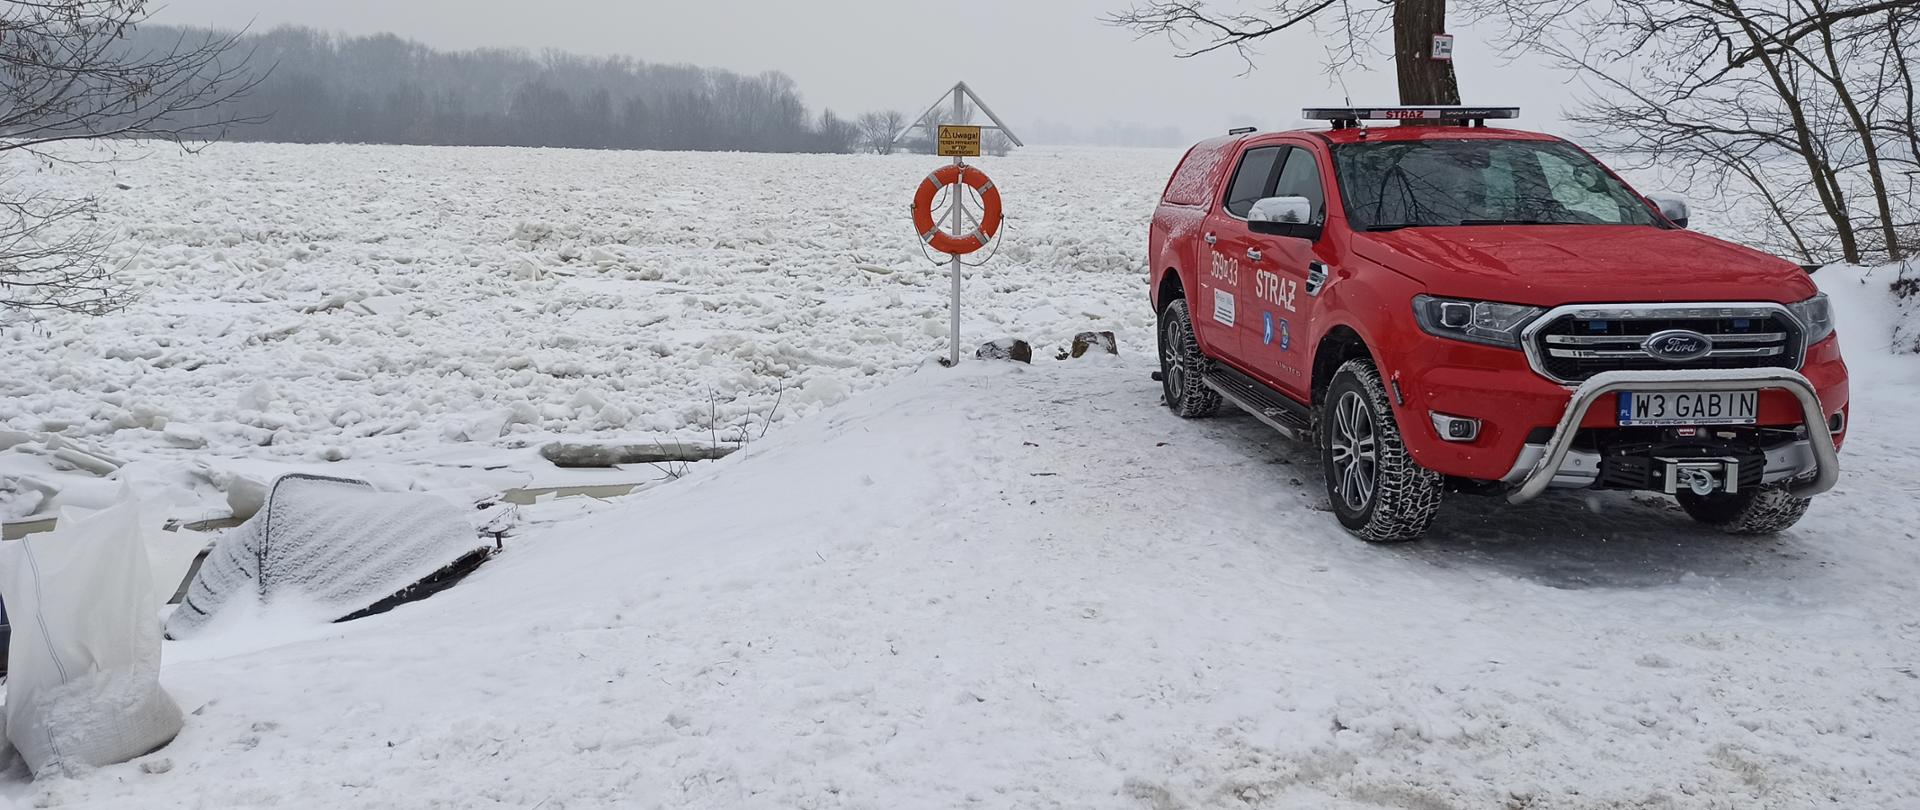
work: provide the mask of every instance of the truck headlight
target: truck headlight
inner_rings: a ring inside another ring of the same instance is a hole
[[[1823,340],[1834,333],[1835,327],[1830,303],[1826,294],[1820,293],[1804,301],[1789,305],[1788,309],[1799,322],[1806,334],[1806,343],[1810,346]]]
[[[1441,298],[1420,294],[1413,299],[1417,321],[1424,331],[1434,336],[1507,348],[1518,348],[1520,344],[1520,329],[1545,311],[1537,307],[1488,302]]]

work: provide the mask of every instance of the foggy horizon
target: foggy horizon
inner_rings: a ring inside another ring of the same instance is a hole
[[[1288,31],[1260,45],[1252,68],[1231,50],[1181,60],[1175,46],[1160,38],[1143,38],[1100,22],[1101,15],[1125,8],[1125,0],[1072,0],[1044,5],[984,0],[957,22],[942,4],[845,0],[832,15],[793,6],[759,7],[741,1],[646,9],[590,0],[557,0],[536,18],[481,13],[493,0],[462,4],[432,0],[397,6],[370,0],[286,0],[264,7],[247,0],[178,0],[155,11],[151,23],[264,31],[289,24],[345,35],[392,34],[444,52],[486,48],[555,49],[587,57],[623,56],[654,64],[686,64],[750,75],[773,70],[791,77],[812,114],[830,110],[848,119],[876,109],[918,115],[957,80],[966,80],[1028,143],[1180,146],[1238,125],[1280,130],[1297,126],[1299,107],[1337,103],[1380,104],[1396,100],[1390,56],[1375,54],[1375,68],[1327,75],[1323,52],[1311,30]],[[1520,105],[1523,127],[1563,133],[1568,75],[1527,60],[1509,65],[1484,38],[1485,32],[1464,26],[1456,28],[1458,69],[1465,103]],[[879,32],[951,32],[955,42],[978,43],[955,68],[956,56],[932,57],[926,39]],[[754,25],[739,25],[742,13],[760,17]],[[1265,89],[1276,82],[1288,88],[1276,94]]]

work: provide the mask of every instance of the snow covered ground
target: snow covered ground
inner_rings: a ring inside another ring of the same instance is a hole
[[[943,347],[945,278],[913,252],[902,200],[928,160],[232,145],[194,159],[161,154],[118,170],[64,170],[44,183],[98,185],[129,238],[147,298],[128,315],[5,327],[0,426],[66,432],[205,505],[222,475],[309,466],[382,478],[386,485],[476,492],[534,475],[529,446],[551,435],[706,436],[710,388],[727,427],[756,424],[781,401],[775,429],[741,453],[607,506],[550,504],[471,580],[432,599],[345,626],[241,616],[204,640],[167,644],[164,683],[190,713],[183,736],[155,755],[73,778],[0,784],[0,798],[45,807],[941,807],[1688,808],[1920,806],[1920,528],[1920,359],[1892,355],[1888,271],[1824,270],[1857,383],[1844,478],[1798,529],[1773,540],[1736,540],[1698,530],[1662,498],[1554,495],[1518,509],[1462,496],[1448,503],[1430,541],[1399,548],[1368,547],[1337,529],[1309,453],[1241,416],[1185,423],[1159,407],[1139,260],[1141,227],[1175,152],[1030,152],[986,163],[1008,193],[1014,238],[967,286],[970,339],[1020,334],[1046,349],[1084,329],[1116,329],[1123,358],[925,368]]]
[[[1774,540],[1735,540],[1698,530],[1658,498],[1555,496],[1513,511],[1466,497],[1450,503],[1428,543],[1372,548],[1343,534],[1327,514],[1309,455],[1244,417],[1185,423],[1164,412],[1144,360],[930,368],[801,423],[711,468],[589,518],[533,534],[457,589],[387,615],[339,627],[234,626],[220,642],[170,644],[164,682],[194,714],[173,746],[137,762],[34,787],[42,806],[773,807],[1313,807],[1346,808],[1905,807],[1920,799],[1920,670],[1915,509],[1920,431],[1903,416],[1920,387],[1915,361],[1865,352],[1846,478],[1799,529]],[[1850,297],[1842,316],[1865,332],[1874,309]]]

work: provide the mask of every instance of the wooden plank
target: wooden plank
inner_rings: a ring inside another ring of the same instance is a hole
[[[543,446],[540,451],[542,457],[557,466],[567,468],[600,468],[628,464],[651,464],[715,460],[729,455],[737,448],[730,446],[681,442],[625,443],[602,443],[557,441]]]

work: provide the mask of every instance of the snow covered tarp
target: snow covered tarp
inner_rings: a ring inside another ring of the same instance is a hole
[[[254,600],[270,609],[276,602],[291,601],[318,612],[325,621],[345,621],[377,613],[447,588],[485,560],[492,551],[458,509],[441,499],[420,494],[378,492],[365,482],[308,475],[289,475],[277,480],[259,514],[219,539],[165,627],[169,638],[185,638],[202,630],[222,608],[237,600]]]

